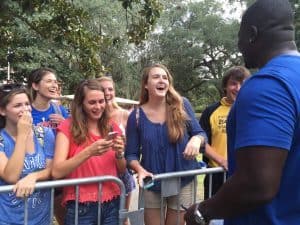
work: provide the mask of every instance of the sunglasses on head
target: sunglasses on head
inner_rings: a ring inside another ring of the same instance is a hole
[[[0,86],[0,92],[3,92],[8,93],[14,90],[23,89],[25,89],[24,85],[16,83],[11,83],[13,84],[4,84]]]

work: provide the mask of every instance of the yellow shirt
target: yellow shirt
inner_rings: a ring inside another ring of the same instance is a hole
[[[225,97],[220,100],[221,105],[212,113],[210,117],[211,131],[211,146],[215,149],[217,153],[226,159],[227,159],[227,140],[226,127],[227,117],[231,108],[232,104],[227,102]],[[217,167],[218,165],[216,162],[210,159],[208,164],[212,167]]]

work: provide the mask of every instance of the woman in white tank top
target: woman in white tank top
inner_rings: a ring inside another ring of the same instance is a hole
[[[120,107],[115,100],[115,87],[114,82],[111,77],[105,76],[98,78],[98,80],[103,88],[104,88],[105,97],[110,118],[118,124],[124,135],[125,135],[127,122],[129,114],[130,113],[126,110]],[[124,174],[120,174],[119,176],[120,178],[123,182],[125,186],[127,196],[126,199],[126,209],[129,210],[130,203],[131,197],[131,193],[135,188],[135,184],[134,179],[131,173],[127,170],[128,171]],[[125,225],[129,224],[128,223],[127,219],[124,223],[124,225]]]

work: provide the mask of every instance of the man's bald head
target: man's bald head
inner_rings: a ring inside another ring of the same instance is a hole
[[[263,34],[267,32],[267,33],[280,32],[284,32],[291,35],[291,38],[294,38],[293,11],[290,4],[288,0],[257,0],[253,5],[249,7],[245,13],[242,18],[242,25],[251,26],[255,26],[258,28],[258,32]]]
[[[260,66],[265,63],[265,59],[274,52],[279,52],[285,49],[294,49],[294,38],[293,11],[288,0],[258,0],[247,9],[242,18],[239,34],[239,48],[243,55],[247,68],[255,68]]]

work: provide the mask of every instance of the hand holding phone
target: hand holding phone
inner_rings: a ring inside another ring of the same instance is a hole
[[[118,132],[114,132],[116,131],[112,132],[109,132],[107,137],[106,140],[112,140],[117,136]]]
[[[153,186],[154,184],[153,178],[150,176],[146,176],[143,180],[143,188],[146,189],[147,189]]]

